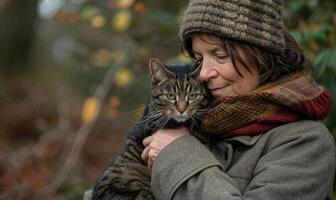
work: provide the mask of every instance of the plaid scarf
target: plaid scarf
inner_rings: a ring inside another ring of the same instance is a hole
[[[274,82],[263,85],[247,95],[235,96],[229,96],[223,99],[214,106],[203,118],[200,127],[200,132],[212,135],[223,135],[227,137],[237,135],[254,135],[266,132],[280,125],[304,119],[311,119],[315,120],[322,119],[328,115],[331,111],[332,100],[331,93],[324,89],[321,85],[317,84],[310,74],[306,72],[298,72],[284,77]]]

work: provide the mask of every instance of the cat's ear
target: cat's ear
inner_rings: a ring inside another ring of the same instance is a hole
[[[157,84],[161,82],[169,79],[174,77],[174,73],[173,73],[167,69],[167,67],[161,63],[158,59],[154,58],[151,58],[149,62],[149,70],[151,79],[153,84]]]
[[[198,78],[201,70],[202,65],[200,64],[196,66],[193,66],[193,70],[194,71],[190,72],[190,77],[195,78],[195,79]]]

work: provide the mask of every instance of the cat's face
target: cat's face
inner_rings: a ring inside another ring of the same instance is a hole
[[[197,114],[201,114],[199,113],[203,111],[200,109],[207,104],[206,91],[205,86],[201,82],[198,77],[199,73],[199,69],[196,69],[192,72],[188,74],[182,75],[178,75],[170,71],[167,67],[162,64],[156,59],[151,59],[149,67],[152,84],[151,94],[152,96],[152,107],[155,112],[164,116],[166,121],[172,119],[180,123],[186,122],[188,120],[197,118]]]

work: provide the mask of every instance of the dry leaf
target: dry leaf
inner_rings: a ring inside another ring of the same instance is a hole
[[[117,72],[114,77],[115,82],[117,86],[122,87],[128,85],[133,79],[133,75],[132,71],[129,70],[129,69],[123,68],[125,69],[122,69],[118,71]]]
[[[92,122],[94,118],[95,119],[98,113],[98,108],[100,104],[100,103],[98,99],[94,97],[89,97],[91,98],[86,99],[83,106],[82,113],[82,121],[86,123]]]
[[[131,21],[131,16],[132,18],[131,12],[128,10],[121,10],[113,17],[112,22],[112,26],[114,29],[115,30],[119,32],[122,32],[128,29],[130,25]]]
[[[106,21],[105,17],[101,15],[98,15],[94,17],[91,19],[91,26],[95,28],[100,28],[105,25]]]
[[[131,6],[132,4],[133,6],[134,0],[117,0],[116,5],[117,7],[122,8],[127,8]]]

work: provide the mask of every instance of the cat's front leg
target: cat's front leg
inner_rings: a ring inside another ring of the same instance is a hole
[[[143,190],[139,192],[139,193],[135,198],[135,200],[155,200],[154,196],[150,190]]]
[[[140,157],[143,147],[138,143],[134,140],[129,140],[127,143],[127,147],[122,155],[118,156],[116,159],[108,168],[99,179],[94,188],[93,199],[120,199],[124,200],[129,199],[133,200],[136,199],[154,199],[151,190],[150,186],[151,180],[151,173],[150,169],[146,166]]]
[[[121,157],[119,157],[104,173],[95,186],[93,194],[94,199],[119,199],[123,200],[130,199],[128,200],[141,199],[153,199],[150,184],[151,181],[150,170],[145,166],[140,163],[132,162]]]

